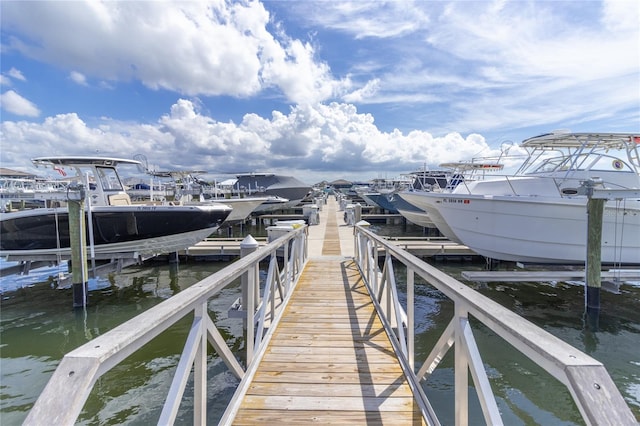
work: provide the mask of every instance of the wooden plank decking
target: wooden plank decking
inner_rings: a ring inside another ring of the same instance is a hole
[[[262,359],[234,420],[234,424],[243,425],[286,423],[291,424],[425,424],[420,411],[357,268],[352,259],[341,256],[341,243],[349,246],[351,230],[337,227],[335,203],[330,201],[324,217],[324,235],[321,256],[312,257],[308,262]]]

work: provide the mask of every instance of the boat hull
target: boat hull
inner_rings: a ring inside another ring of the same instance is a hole
[[[193,245],[217,230],[231,212],[231,208],[222,205],[202,206],[133,206],[120,206],[98,207],[92,208],[90,220],[86,214],[87,227],[92,223],[92,233],[87,231],[87,243],[89,247],[93,235],[93,252],[101,256],[117,253],[134,253],[144,256],[173,252]],[[0,255],[13,257],[57,254],[63,257],[70,255],[70,245],[68,211],[64,209],[34,209],[36,210],[2,214],[0,221]]]
[[[418,209],[423,211],[427,215],[432,225],[430,226],[435,226],[440,232],[443,235],[450,240],[460,244],[464,244],[461,239],[457,236],[442,215],[438,209],[438,206],[442,201],[441,193],[422,191],[407,191],[400,194],[404,200]],[[416,217],[413,219],[417,220],[420,218]]]
[[[492,259],[533,263],[584,264],[587,256],[587,210],[585,197],[565,198],[547,197],[490,196],[463,194],[422,194],[431,209],[437,211],[437,216],[460,241],[479,254]],[[640,200],[627,200],[617,205],[615,201],[606,202],[603,219],[601,255],[602,263],[640,264]]]
[[[395,196],[395,193],[365,193],[361,195],[366,200],[365,196],[369,198],[374,205],[382,209],[387,211],[392,214],[396,214],[400,212],[399,211],[390,199],[391,197]]]

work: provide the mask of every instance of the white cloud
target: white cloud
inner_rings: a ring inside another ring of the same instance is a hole
[[[327,65],[316,61],[313,48],[308,44],[283,37],[280,41],[269,33],[270,15],[260,2],[195,1],[191,2],[74,2],[73,8],[64,2],[14,2],[3,4],[3,26],[15,34],[5,48],[16,50],[29,57],[64,68],[73,69],[85,76],[114,82],[135,79],[152,89],[166,89],[189,95],[225,95],[244,97],[255,95],[267,87],[276,87],[292,102],[317,102],[329,97],[345,83],[333,80]]]
[[[5,86],[10,86],[13,84],[11,79],[7,76],[3,74],[0,74],[0,85]]]
[[[16,69],[17,68],[12,67],[7,73],[8,76],[14,79],[16,79],[22,81],[26,81],[26,79],[20,70]]]
[[[10,113],[21,116],[36,117],[40,114],[40,112],[36,105],[12,90],[9,90],[0,95],[0,102],[2,109]]]
[[[371,115],[359,113],[353,105],[336,103],[296,106],[286,115],[275,111],[270,119],[248,113],[239,124],[220,122],[199,112],[197,105],[192,101],[181,99],[172,106],[169,112],[158,119],[157,123],[139,124],[103,118],[99,124],[90,127],[76,114],[63,114],[47,118],[41,123],[3,121],[0,134],[3,140],[11,140],[12,144],[3,147],[3,156],[19,164],[28,165],[31,158],[42,155],[91,155],[96,153],[130,158],[137,154],[144,154],[150,163],[163,170],[172,169],[204,170],[211,173],[284,170],[304,177],[311,173],[320,174],[330,179],[358,174],[364,178],[374,177],[383,171],[396,174],[411,172],[426,163],[433,167],[442,162],[469,159],[475,156],[495,154],[480,135],[470,135],[465,138],[456,132],[437,138],[426,132],[414,131],[404,135],[401,131],[383,132],[377,128]]]
[[[330,28],[366,42],[349,44],[350,52],[358,57],[350,69],[353,90],[342,98],[349,102],[379,106],[378,112],[393,111],[400,103],[404,109],[423,110],[422,116],[435,118],[429,128],[436,133],[454,129],[465,132],[520,128],[536,123],[548,123],[557,117],[570,123],[582,121],[588,116],[605,111],[620,113],[638,109],[640,62],[640,2],[611,0],[602,2],[468,1],[456,2],[296,2],[292,9],[303,22]],[[563,113],[559,117],[549,112],[557,109]],[[369,23],[378,23],[377,31]],[[402,29],[392,32],[388,27]]]
[[[319,26],[329,28],[354,35],[355,39],[370,38],[393,38],[414,33],[429,24],[430,20],[428,14],[419,6],[420,2],[408,1],[394,1],[384,2],[376,1],[364,2],[360,1],[354,2],[334,1],[336,2],[294,2],[290,7],[298,10],[297,15]]]
[[[82,73],[76,71],[72,71],[69,75],[69,79],[73,81],[75,83],[79,85],[86,86],[88,85],[86,78]]]

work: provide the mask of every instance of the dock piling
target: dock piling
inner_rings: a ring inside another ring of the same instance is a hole
[[[587,205],[587,234],[585,276],[585,317],[591,329],[597,329],[598,320],[600,309],[601,275],[601,259],[602,227],[605,203],[607,199],[593,198],[593,190],[598,181],[590,179],[583,183],[588,200]]]
[[[88,285],[87,268],[86,237],[86,228],[84,210],[85,189],[82,184],[69,185],[67,194],[68,202],[69,230],[71,253],[73,304],[73,308],[82,308],[86,306],[87,302]]]

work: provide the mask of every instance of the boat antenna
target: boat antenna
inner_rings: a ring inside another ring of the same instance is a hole
[[[135,160],[140,162],[137,165],[138,171],[142,173],[146,173],[151,174],[148,167],[148,162],[146,156],[143,154],[137,154],[133,156],[134,161]]]

